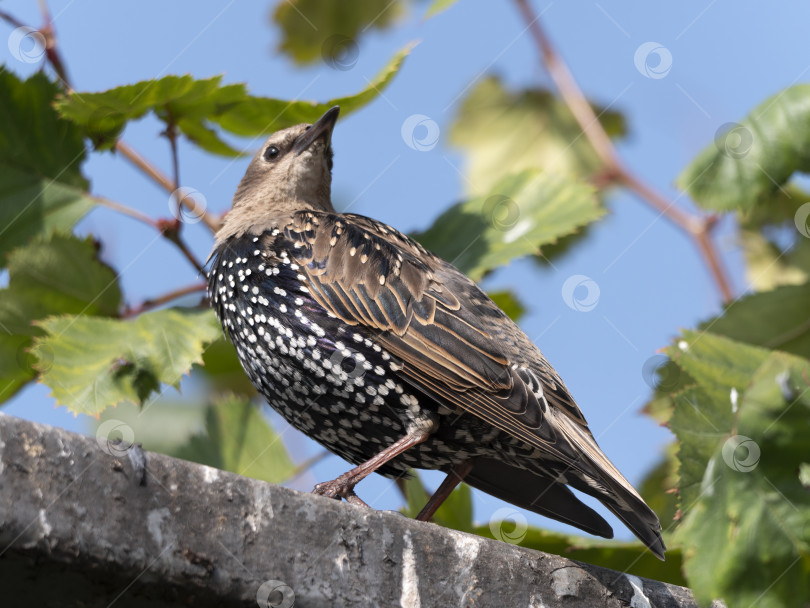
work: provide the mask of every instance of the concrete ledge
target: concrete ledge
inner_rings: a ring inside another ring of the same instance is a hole
[[[138,451],[98,445],[96,440],[0,414],[0,594],[3,606],[257,606],[257,594],[268,605],[299,608],[336,606],[425,608],[434,606],[517,607],[698,607],[687,589],[621,573],[415,521],[391,512],[374,512],[153,453],[146,453],[146,483],[142,486]]]

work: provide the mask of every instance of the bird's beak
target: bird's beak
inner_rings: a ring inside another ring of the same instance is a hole
[[[340,106],[333,106],[302,135],[295,142],[293,149],[297,157],[319,138],[325,138],[327,147],[331,141],[332,132],[337,120],[340,110]]]

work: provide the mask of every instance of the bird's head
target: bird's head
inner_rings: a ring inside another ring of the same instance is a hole
[[[331,144],[332,132],[339,114],[339,106],[334,106],[313,124],[300,124],[276,132],[268,138],[252,160],[235,193],[232,210],[227,214],[222,228],[217,236],[218,240],[246,232],[253,225],[260,224],[274,216],[302,209],[333,211],[331,200],[331,174],[333,154]]]

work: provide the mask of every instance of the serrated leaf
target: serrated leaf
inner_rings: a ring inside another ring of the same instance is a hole
[[[505,289],[504,291],[492,292],[487,294],[498,306],[504,312],[514,321],[518,321],[522,317],[525,312],[525,308],[514,293]]]
[[[677,180],[679,187],[688,192],[697,203],[707,209],[726,211],[736,209],[749,210],[759,203],[765,203],[797,172],[810,173],[810,148],[807,144],[810,134],[810,84],[800,84],[788,88],[771,97],[758,106],[740,123],[729,123],[716,134],[715,142],[704,150],[682,173]]]
[[[207,409],[205,417],[205,433],[193,436],[187,443],[172,452],[173,456],[272,483],[279,483],[290,477],[296,469],[280,436],[274,430],[258,408],[248,400],[233,395],[219,401]]]
[[[34,359],[29,352],[33,337],[42,335],[42,330],[31,323],[54,314],[97,315],[115,315],[121,303],[121,293],[114,270],[98,260],[95,243],[90,239],[80,239],[70,236],[54,235],[44,242],[38,240],[23,248],[14,250],[9,257],[9,286],[0,291],[0,402],[8,399],[27,382],[36,377],[32,365]]]
[[[350,69],[359,54],[359,38],[368,31],[388,27],[405,11],[401,0],[367,0],[363,2],[341,3],[323,2],[319,0],[287,0],[278,4],[272,16],[273,20],[280,28],[282,33],[279,49],[300,65],[322,60],[334,65],[339,69]]]
[[[74,412],[94,415],[121,402],[143,403],[164,384],[178,386],[183,375],[188,374],[193,364],[200,363],[204,345],[221,336],[221,328],[211,310],[200,311],[187,309],[165,309],[143,314],[133,320],[116,320],[74,316],[52,317],[37,324],[48,334],[35,340],[33,351],[39,361],[38,368],[42,370],[41,380],[51,388],[54,399]]]
[[[56,232],[69,232],[73,226],[94,204],[86,192],[88,184],[79,169],[86,156],[81,131],[68,121],[61,119],[51,105],[59,89],[40,72],[23,81],[0,65],[0,269],[6,265],[6,254],[14,248],[28,243],[33,237],[50,235]]]
[[[488,195],[477,197],[455,205],[443,213],[426,232],[414,235],[425,247],[456,266],[476,281],[490,270],[500,267],[515,258],[534,253],[541,247],[575,231],[580,227],[598,219],[605,213],[590,186],[573,181],[560,175],[538,170],[527,170],[505,176],[492,189]]]
[[[205,126],[208,121],[247,98],[247,90],[243,84],[221,85],[222,76],[196,80],[191,75],[180,76],[169,75],[159,79],[143,81],[96,93],[85,92],[69,94],[57,101],[56,106],[63,116],[82,126],[98,149],[107,149],[112,147],[128,121],[136,120],[153,111],[165,124],[174,124],[191,139],[210,151],[220,153],[223,147],[229,147]]]
[[[810,284],[804,284],[779,287],[772,290],[748,296],[732,303],[722,315],[701,325],[713,333],[721,335],[746,343],[788,352],[810,359]]]
[[[277,99],[249,96],[241,103],[223,113],[211,118],[223,128],[235,134],[245,136],[256,136],[297,124],[313,122],[332,106],[337,105],[341,106],[341,116],[344,117],[360,109],[378,97],[389,85],[400,69],[405,59],[415,45],[409,44],[397,53],[388,63],[371,81],[368,86],[356,94],[337,98],[325,103],[302,101],[293,102]]]
[[[481,194],[489,191],[506,175],[534,167],[581,178],[589,178],[601,168],[602,164],[585,137],[581,136],[581,129],[565,104],[548,90],[531,89],[514,92],[506,90],[498,78],[488,77],[480,82],[464,100],[449,133],[450,143],[465,150],[467,157],[467,187],[469,194]],[[611,136],[621,136],[625,130],[624,121],[620,114],[596,108],[601,121]]]
[[[784,606],[794,604],[797,597],[810,597],[810,504],[797,472],[807,454],[807,427],[810,416],[810,361],[782,353],[775,353],[705,334],[690,346],[694,364],[707,371],[696,375],[700,384],[688,395],[678,396],[670,426],[682,444],[679,453],[683,518],[675,537],[684,545],[686,576],[697,598],[706,603],[715,598],[722,598],[731,606]],[[744,378],[729,398],[724,396],[731,377]],[[714,381],[712,370],[733,368],[733,373],[726,372]]]
[[[221,76],[198,80],[190,76],[168,76],[154,80],[148,80],[95,93],[84,92],[71,94],[60,99],[56,105],[62,115],[81,126],[99,149],[111,148],[127,123],[138,119],[151,112],[168,125],[172,124],[189,139],[207,151],[227,156],[241,154],[224,141],[215,126],[240,136],[257,136],[304,122],[313,122],[333,105],[340,105],[344,116],[361,108],[377,97],[393,79],[411,48],[410,45],[397,54],[367,87],[356,94],[338,98],[326,103],[320,103],[251,96],[243,84],[223,85]]]

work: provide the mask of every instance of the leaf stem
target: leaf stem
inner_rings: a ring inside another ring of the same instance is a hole
[[[184,296],[205,290],[206,286],[205,282],[198,282],[187,286],[175,289],[161,296],[143,301],[139,306],[132,308],[128,308],[121,316],[125,318],[129,318],[137,316],[147,311],[155,308]]]
[[[565,102],[597,155],[605,166],[605,172],[612,177],[612,181],[622,185],[634,193],[644,202],[654,208],[691,237],[708,267],[724,302],[729,302],[733,297],[729,279],[711,237],[711,231],[716,222],[714,216],[696,216],[681,210],[627,168],[621,160],[616,149],[593,109],[576,82],[568,67],[554,48],[539,22],[539,16],[535,16],[528,0],[514,0],[539,50],[542,61]]]

